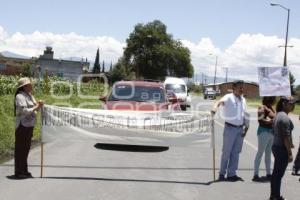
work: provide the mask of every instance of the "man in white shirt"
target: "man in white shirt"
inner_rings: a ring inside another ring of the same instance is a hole
[[[220,116],[225,120],[225,124],[223,136],[223,145],[221,161],[221,165],[219,175],[219,180],[222,181],[226,180],[225,176],[227,173],[227,181],[242,181],[243,179],[235,174],[238,168],[239,156],[242,149],[244,137],[248,128],[245,124],[246,107],[247,107],[245,98],[242,96],[244,87],[244,82],[240,80],[233,82],[232,88],[233,92],[224,96],[218,101],[214,105],[212,111],[211,109],[212,115],[216,113],[219,106],[223,106],[223,111]]]

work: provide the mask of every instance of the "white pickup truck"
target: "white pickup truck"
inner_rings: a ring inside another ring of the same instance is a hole
[[[167,91],[169,90],[174,92],[180,104],[181,109],[185,111],[188,108],[186,107],[190,107],[191,103],[191,97],[188,93],[187,88],[187,86],[184,80],[179,78],[173,77],[167,77],[164,82],[164,86]]]

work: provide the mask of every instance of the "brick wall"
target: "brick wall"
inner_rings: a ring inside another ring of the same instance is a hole
[[[255,98],[259,97],[259,88],[257,84],[253,83],[244,83],[244,96],[247,98]],[[229,83],[225,83],[218,85],[217,86],[217,90],[219,87],[220,93],[221,97],[222,96],[231,92],[232,92],[232,82],[227,82]]]

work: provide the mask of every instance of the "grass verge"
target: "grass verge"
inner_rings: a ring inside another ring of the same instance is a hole
[[[0,106],[1,104],[0,111],[0,164],[12,158],[13,155],[15,135],[15,119],[13,111],[14,111],[13,105],[14,99],[14,95],[0,95]],[[70,107],[93,108],[100,108],[101,104],[99,100],[95,99],[83,99],[77,96],[78,95],[73,95],[69,98],[63,99],[58,99],[49,95],[35,95],[36,99],[40,99],[44,100],[46,104],[51,105],[66,106]],[[36,125],[34,129],[32,147],[36,146],[35,144],[39,143],[40,139],[41,125],[40,123],[41,119],[40,112],[39,112]]]

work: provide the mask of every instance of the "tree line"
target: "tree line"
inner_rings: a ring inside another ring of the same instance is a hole
[[[126,46],[122,55],[118,60],[118,62],[106,73],[112,82],[124,79],[147,79],[164,80],[165,76],[188,77],[192,77],[194,73],[194,69],[191,63],[190,52],[188,48],[184,47],[179,40],[175,40],[171,34],[167,33],[167,26],[158,20],[144,24],[138,23],[126,41]],[[98,48],[96,55],[93,73],[100,73],[99,50]]]

